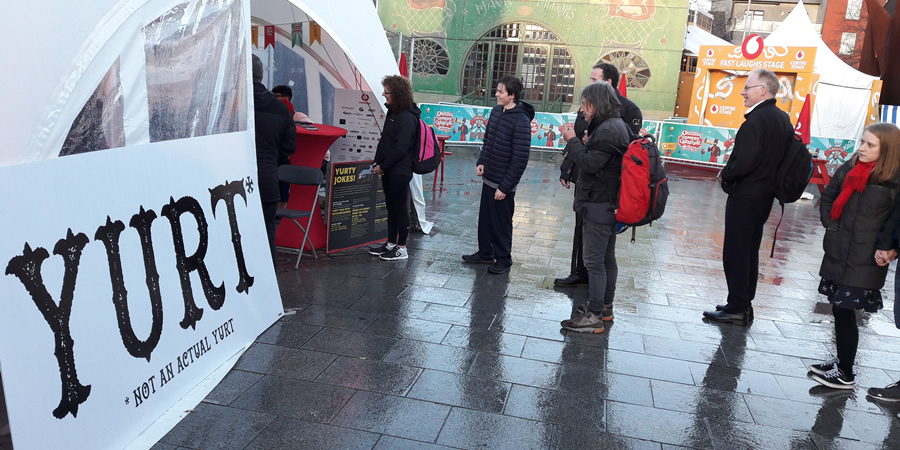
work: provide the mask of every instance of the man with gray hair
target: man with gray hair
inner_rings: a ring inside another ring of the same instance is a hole
[[[257,181],[261,198],[264,219],[273,260],[275,259],[275,234],[277,226],[275,217],[278,203],[281,198],[279,186],[278,171],[279,163],[286,163],[290,155],[294,153],[296,145],[296,128],[289,110],[279,99],[262,84],[263,74],[263,64],[259,57],[252,55],[252,71],[254,94],[255,126],[255,136],[258,176]]]
[[[723,247],[723,266],[728,288],[727,304],[717,306],[715,311],[703,312],[704,317],[713,321],[746,325],[753,320],[753,310],[751,304],[756,292],[759,268],[759,252],[764,226],[769,216],[775,197],[776,173],[785,155],[794,132],[788,114],[777,107],[775,97],[779,88],[778,78],[773,72],[763,69],[756,69],[750,72],[741,93],[746,108],[745,120],[737,132],[733,150],[721,174],[722,189],[728,194],[725,216],[725,233]]]

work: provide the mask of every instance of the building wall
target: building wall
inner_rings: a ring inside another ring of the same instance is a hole
[[[472,47],[486,32],[501,24],[520,21],[535,23],[555,33],[568,48],[574,62],[576,94],[588,82],[591,68],[603,55],[616,50],[626,50],[644,58],[651,71],[651,77],[644,88],[629,88],[628,94],[645,112],[645,117],[669,117],[673,112],[688,9],[688,0],[425,0],[378,0],[378,11],[386,30],[410,36],[434,39],[446,48],[449,66],[445,75],[413,73],[412,79],[418,101],[455,101],[461,96],[461,70]]]
[[[737,45],[741,44],[745,36],[752,33],[758,34],[764,38],[777,28],[796,6],[796,2],[765,2],[751,1],[749,7],[750,11],[761,11],[763,16],[761,21],[751,21],[749,30],[745,32],[746,25],[744,19],[748,6],[748,1],[733,2],[731,15],[732,19],[729,28],[731,32],[730,41]],[[804,6],[817,31],[821,30],[820,12],[820,5],[804,2]],[[832,1],[848,1],[846,0],[828,0],[828,5],[830,9]]]
[[[848,64],[855,68],[859,67],[868,13],[867,8],[863,2],[859,14],[859,19],[847,19],[848,0],[829,0],[822,32],[822,39],[835,54]],[[851,33],[856,35],[856,41],[852,53],[848,54],[841,53],[841,41],[844,33]],[[883,4],[883,0],[878,2]]]

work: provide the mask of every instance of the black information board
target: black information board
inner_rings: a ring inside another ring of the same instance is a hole
[[[353,162],[336,162],[332,164],[332,178],[330,206],[328,217],[328,253],[370,244],[387,238],[387,212],[380,178],[371,171],[372,161],[355,161]]]

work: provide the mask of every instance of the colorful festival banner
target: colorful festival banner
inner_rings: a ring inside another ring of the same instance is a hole
[[[302,23],[291,23],[292,35],[292,48],[297,45],[301,47],[303,46],[302,31]]]
[[[274,47],[275,39],[275,25],[267,25],[264,28],[265,37],[264,35],[264,47],[267,48],[270,46]]]
[[[253,25],[255,26],[251,26],[251,42],[253,46],[253,47],[258,48],[258,28],[260,27]]]
[[[309,34],[310,32],[309,46],[318,41],[322,45],[321,38],[321,27],[315,21],[310,21],[309,26]]]

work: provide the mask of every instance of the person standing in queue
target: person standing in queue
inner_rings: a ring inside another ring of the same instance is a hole
[[[488,273],[499,274],[507,272],[511,268],[512,222],[515,205],[514,200],[516,188],[528,164],[531,142],[531,124],[535,111],[533,106],[521,100],[523,85],[520,79],[507,75],[498,81],[496,94],[497,104],[491,111],[484,137],[482,151],[476,165],[476,175],[483,177],[483,184],[478,223],[478,251],[473,254],[463,256],[464,262],[491,264]]]
[[[875,313],[883,307],[881,291],[887,275],[889,262],[896,257],[896,239],[894,235],[898,224],[892,214],[894,201],[900,188],[900,131],[893,124],[879,123],[867,127],[863,134],[860,147],[850,160],[839,168],[822,194],[820,206],[821,221],[826,230],[823,242],[824,255],[819,272],[821,279],[818,292],[826,296],[831,304],[835,330],[836,359],[808,366],[810,377],[821,384],[836,389],[853,389],[855,384],[854,364],[859,340],[856,310]],[[894,395],[889,389],[870,391],[874,397]]]
[[[271,254],[274,262],[276,256],[275,237],[277,227],[276,216],[278,203],[281,199],[279,186],[278,167],[282,161],[286,161],[294,153],[296,146],[296,129],[288,108],[280,101],[261,83],[264,75],[262,61],[257,55],[252,55],[252,74],[254,93],[254,101],[255,137],[258,178],[264,221],[267,232]]]
[[[744,106],[748,108],[744,115],[746,119],[737,132],[732,153],[721,173],[721,187],[728,195],[725,212],[725,229],[722,260],[728,291],[726,303],[717,305],[714,311],[703,311],[703,318],[712,321],[747,326],[754,318],[752,304],[758,283],[759,265],[759,251],[765,226],[775,199],[776,174],[795,132],[787,113],[778,108],[775,97],[780,87],[777,76],[767,69],[755,69],[750,72],[741,93],[744,99]]]
[[[408,260],[408,252],[406,245],[410,227],[409,205],[409,185],[412,178],[412,158],[419,120],[421,113],[414,101],[410,82],[407,78],[397,75],[385,77],[382,81],[387,112],[381,137],[377,146],[372,172],[381,177],[386,207],[388,212],[388,237],[385,244],[369,250],[370,254],[379,256],[382,260]]]
[[[617,89],[620,76],[617,68],[610,63],[602,63],[594,66],[590,75],[590,82],[607,81],[616,91],[616,96],[622,106],[620,116],[632,133],[632,139],[636,138],[640,133],[643,121],[641,110],[635,103],[623,96]],[[567,287],[588,284],[589,276],[583,260],[582,235],[583,220],[582,213],[576,210],[576,219],[573,238],[573,245],[570,274],[566,277],[554,279],[554,285],[562,287]],[[566,156],[560,167],[560,182],[563,187],[570,190],[571,185],[577,185],[578,170],[570,155],[568,144],[562,153]],[[579,108],[574,125],[575,137],[584,138],[588,123],[583,113]],[[624,232],[628,227],[624,226],[617,229],[617,233]]]
[[[574,210],[583,214],[583,239],[584,261],[589,277],[589,304],[576,307],[576,317],[560,322],[563,329],[576,332],[601,333],[605,331],[604,320],[613,320],[613,303],[617,278],[617,265],[615,253],[616,237],[615,205],[618,197],[623,156],[631,139],[631,132],[620,116],[621,105],[612,86],[608,82],[600,81],[584,87],[581,96],[581,110],[588,121],[586,142],[576,135],[572,127],[567,127],[562,131],[572,158],[579,171],[576,187]]]

